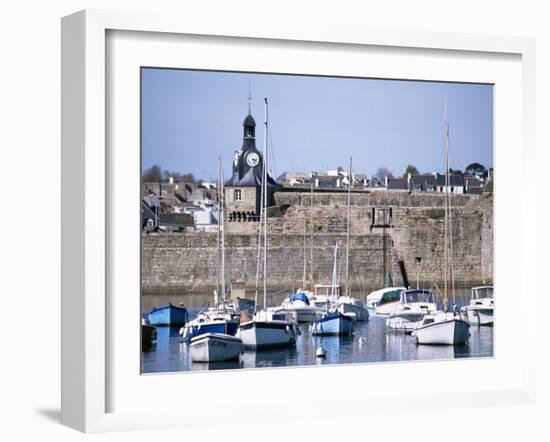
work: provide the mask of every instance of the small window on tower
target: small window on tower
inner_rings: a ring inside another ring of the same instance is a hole
[[[242,194],[241,189],[235,189],[234,192],[234,200],[237,201],[241,201],[242,199]]]

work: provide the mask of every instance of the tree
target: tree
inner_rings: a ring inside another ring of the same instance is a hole
[[[385,167],[379,167],[375,173],[374,177],[379,179],[380,180],[384,180],[385,177],[393,178],[393,175],[391,171]]]
[[[462,173],[463,172],[459,169],[457,169],[449,168],[449,172],[450,174],[461,175]]]
[[[465,173],[470,175],[479,176],[485,176],[486,172],[487,172],[486,168],[482,165],[474,162],[467,166],[465,170]]]
[[[157,183],[161,182],[162,178],[162,170],[160,166],[158,165],[154,165],[147,169],[142,172],[142,176],[143,182]]]
[[[413,165],[409,164],[406,168],[403,175],[403,178],[407,178],[408,176],[408,174],[415,175],[421,174],[420,173],[417,168]]]

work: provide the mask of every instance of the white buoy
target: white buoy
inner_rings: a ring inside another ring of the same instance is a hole
[[[316,351],[316,357],[321,358],[327,357],[326,356],[326,352],[323,346],[319,346]]]

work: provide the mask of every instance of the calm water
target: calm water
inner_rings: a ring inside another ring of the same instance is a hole
[[[417,345],[415,338],[409,335],[388,332],[385,323],[385,318],[371,315],[369,322],[356,322],[353,337],[312,337],[308,332],[308,324],[300,325],[302,333],[298,338],[296,348],[260,351],[256,352],[246,351],[241,362],[201,363],[192,363],[187,346],[178,334],[179,328],[157,328],[158,337],[156,346],[150,351],[141,353],[143,373],[240,368],[276,367],[394,361],[444,359],[471,357],[493,357],[493,327],[470,327],[471,336],[466,346],[437,346]],[[321,359],[316,357],[315,352],[321,342],[327,353],[327,358]],[[196,314],[197,309],[190,309],[190,313]]]

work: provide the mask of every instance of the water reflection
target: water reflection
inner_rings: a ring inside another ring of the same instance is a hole
[[[168,328],[157,328],[157,344],[152,350],[141,354],[143,373],[178,371],[191,371],[248,368],[322,365],[372,362],[447,359],[470,357],[489,357],[493,355],[493,327],[470,327],[471,336],[467,345],[459,346],[436,346],[418,345],[415,338],[405,334],[388,332],[385,323],[385,318],[373,316],[368,322],[356,324],[353,336],[333,337],[310,336],[307,324],[300,324],[301,334],[297,340],[297,348],[259,351],[245,351],[241,361],[204,364],[193,363],[190,357],[188,344],[184,343],[178,333],[180,327]],[[322,345],[326,351],[326,358],[316,358],[316,349]]]

